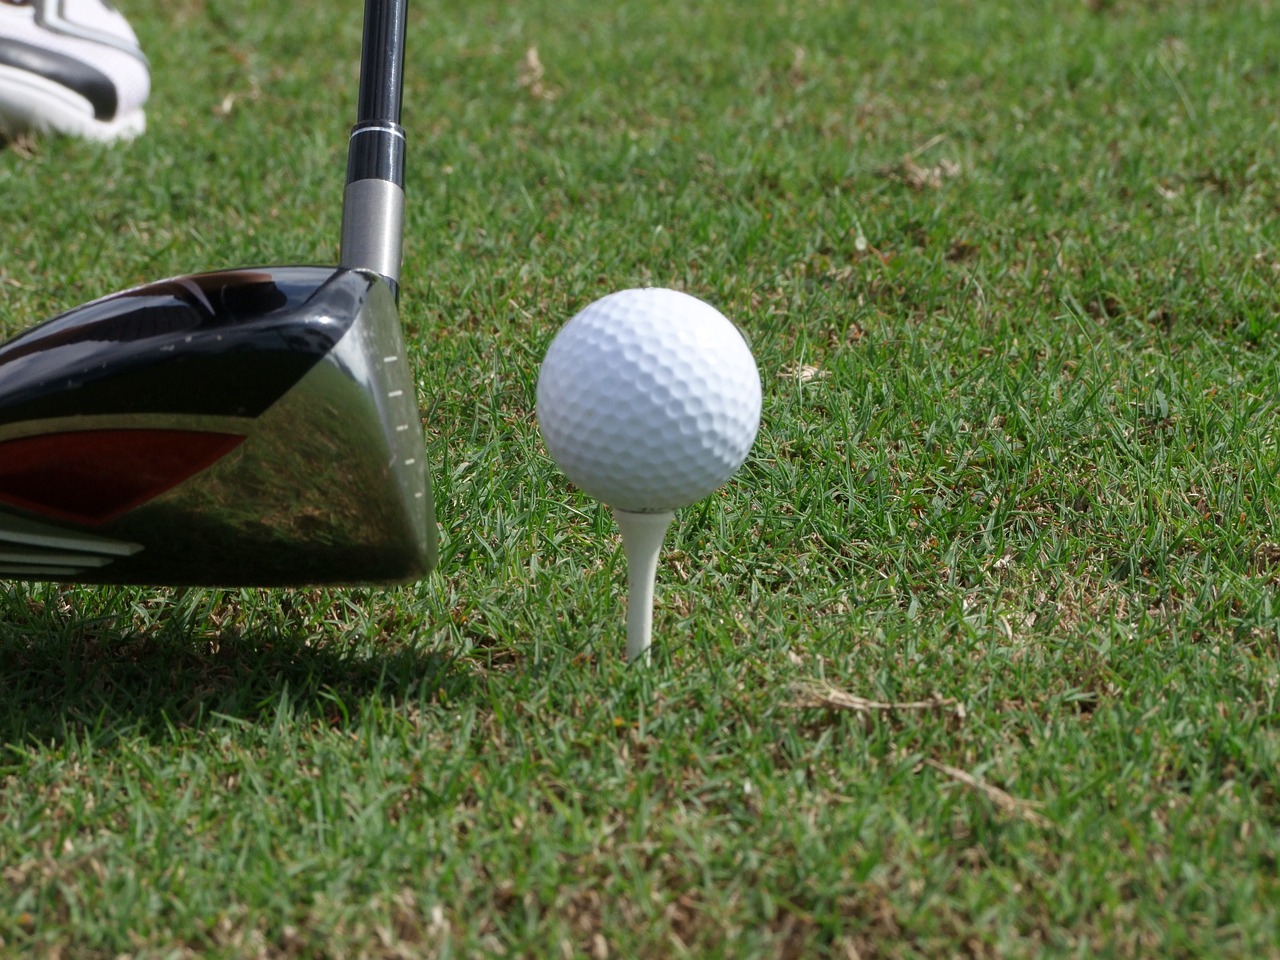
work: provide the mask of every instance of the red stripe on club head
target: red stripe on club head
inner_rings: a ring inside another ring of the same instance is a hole
[[[102,429],[41,435],[0,442],[0,501],[51,518],[98,526],[156,497],[218,461],[246,439],[239,435],[197,431],[154,429]]]

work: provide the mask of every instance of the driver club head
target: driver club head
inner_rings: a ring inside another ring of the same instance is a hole
[[[0,345],[0,577],[119,584],[254,586],[396,583],[422,578],[436,562],[436,528],[414,382],[400,331],[395,294],[386,279],[369,270],[338,267],[265,267],[185,276],[126,290],[76,308]]]

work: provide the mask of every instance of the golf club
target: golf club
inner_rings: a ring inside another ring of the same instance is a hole
[[[366,0],[358,114],[350,139],[339,267],[267,266],[182,276],[122,291],[75,308],[0,344],[0,578],[117,584],[255,586],[394,583],[423,578],[436,562],[436,526],[415,387],[399,325],[397,301],[402,244],[405,139],[400,119],[407,0]]]

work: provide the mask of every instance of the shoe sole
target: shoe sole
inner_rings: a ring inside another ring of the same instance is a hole
[[[96,142],[107,143],[133,139],[145,131],[145,112],[141,109],[109,121],[101,121],[95,117],[92,104],[85,98],[57,83],[23,70],[0,65],[0,133],[10,138],[25,132],[74,136]]]

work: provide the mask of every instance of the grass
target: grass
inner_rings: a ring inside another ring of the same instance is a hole
[[[175,591],[0,585],[0,954],[79,956],[1280,957],[1280,535],[1277,59],[1270,2],[799,3],[752,7],[655,1],[419,3],[412,10],[406,124],[412,133],[404,317],[413,346],[441,516],[442,565],[427,582],[391,591]],[[0,152],[7,256],[0,265],[0,328],[5,332],[130,282],[235,263],[333,262],[360,21],[351,4],[133,3],[126,7],[153,61],[151,131],[126,148],[24,140]],[[751,460],[723,492],[678,516],[660,567],[652,669],[622,663],[624,560],[608,514],[570,489],[542,450],[531,408],[539,358],[562,321],[599,294],[637,284],[676,286],[716,303],[749,335],[765,382],[764,426]]]

